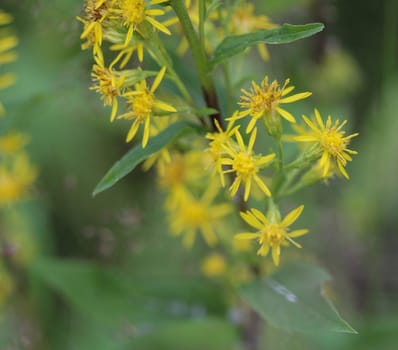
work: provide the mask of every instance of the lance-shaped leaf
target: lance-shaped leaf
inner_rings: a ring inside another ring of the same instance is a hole
[[[322,332],[330,332],[357,333],[340,315],[332,303],[324,293],[323,284],[330,279],[330,275],[325,271],[319,267],[311,264],[295,262],[284,267],[277,271],[268,278],[257,280],[240,288],[240,295],[261,317],[276,327],[291,331],[311,333]]]
[[[136,146],[129,151],[118,161],[111,168],[101,180],[93,191],[93,196],[111,187],[121,179],[135,169],[138,164],[163,148],[183,134],[188,131],[195,129],[197,126],[185,121],[181,121],[171,125],[166,129],[155,136],[150,138],[148,143],[144,149],[139,145]]]
[[[297,25],[284,24],[276,29],[264,30],[241,35],[227,36],[217,47],[209,63],[211,69],[215,67],[218,64],[229,58],[242,52],[249,47],[260,43],[273,44],[283,44],[288,43],[311,36],[323,30],[324,26],[322,23],[310,23],[312,24]]]

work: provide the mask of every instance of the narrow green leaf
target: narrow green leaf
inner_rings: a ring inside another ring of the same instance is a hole
[[[296,25],[284,24],[276,29],[264,30],[241,35],[227,36],[217,47],[209,63],[211,68],[213,68],[218,64],[229,58],[242,52],[249,47],[260,43],[273,44],[283,44],[288,43],[311,36],[323,30],[325,26],[321,23],[310,23],[312,24]]]
[[[240,288],[240,295],[248,304],[266,320],[274,326],[291,331],[311,333],[320,332],[330,332],[357,333],[340,315],[330,300],[326,297],[322,291],[322,286],[326,281],[330,279],[330,275],[318,266],[300,262],[295,262],[282,268],[268,278],[257,280]]]
[[[118,161],[111,168],[101,180],[93,191],[93,196],[111,187],[121,179],[135,169],[138,164],[153,154],[159,151],[184,133],[195,128],[193,124],[185,121],[181,121],[173,124],[157,135],[149,139],[147,146],[143,148],[139,145],[136,146],[129,151]]]
[[[208,7],[206,11],[205,19],[207,19],[212,12],[216,10],[216,9],[222,5],[222,1],[220,0],[213,0]]]

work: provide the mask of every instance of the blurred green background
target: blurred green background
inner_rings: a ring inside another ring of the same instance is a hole
[[[0,92],[8,117],[1,122],[3,130],[18,130],[31,134],[30,155],[40,171],[33,200],[19,204],[20,218],[10,219],[10,225],[29,232],[30,241],[23,245],[33,247],[35,258],[30,265],[17,268],[14,272],[18,287],[11,299],[0,310],[0,349],[105,349],[216,349],[241,349],[240,336],[236,321],[236,313],[218,282],[201,276],[198,260],[205,255],[203,247],[190,251],[183,250],[178,241],[167,235],[162,210],[162,198],[157,192],[154,178],[137,170],[108,191],[93,198],[90,193],[109,167],[131,147],[124,142],[125,124],[108,124],[109,110],[105,109],[96,94],[89,90],[91,55],[80,50],[80,23],[74,18],[81,13],[82,0],[1,0],[0,7],[14,15],[13,29],[19,37],[19,60],[5,68],[16,73],[18,79],[15,85]],[[398,171],[398,4],[396,0],[371,1],[367,0],[257,0],[257,8],[277,23],[324,22],[327,28],[319,35],[293,44],[270,47],[271,61],[264,63],[254,58],[254,69],[260,65],[273,77],[289,77],[300,90],[313,90],[311,102],[301,103],[299,112],[312,110],[314,102],[323,113],[349,120],[349,127],[360,134],[351,147],[360,153],[349,166],[351,181],[337,180],[298,195],[307,207],[302,223],[313,233],[303,240],[303,245],[333,276],[332,295],[341,312],[360,334],[356,335],[322,334],[308,335],[289,333],[266,325],[262,341],[264,349],[396,349],[398,342],[398,234],[398,188],[396,178]],[[64,264],[68,257],[74,263]]]

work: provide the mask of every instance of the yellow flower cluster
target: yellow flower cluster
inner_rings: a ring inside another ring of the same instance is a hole
[[[13,131],[6,132],[2,131],[0,138],[0,216],[6,215],[10,216],[7,209],[21,199],[28,195],[37,176],[37,170],[31,163],[27,154],[25,148],[29,141],[28,135]],[[12,227],[8,227],[5,219],[2,223],[2,229],[0,232],[1,249],[0,264],[0,306],[3,305],[15,289],[15,283],[12,275],[7,268],[9,263],[13,263],[23,265],[30,259],[33,254],[33,249],[29,249],[30,238],[28,234],[19,230],[13,230]],[[18,42],[17,38],[8,31],[4,26],[12,22],[12,17],[0,9],[0,65],[16,61],[17,55],[14,49]],[[15,76],[11,73],[0,75],[0,89],[6,88],[15,82]],[[3,105],[0,100],[0,117],[4,116],[5,112]],[[3,260],[3,256],[8,256],[7,267]],[[18,216],[18,210],[12,212],[13,216]],[[7,251],[9,245],[12,252]],[[14,255],[14,247],[16,251]]]
[[[142,147],[146,147],[150,136],[150,130],[153,117],[158,114],[162,115],[166,112],[174,113],[177,109],[156,97],[155,92],[165,76],[166,66],[162,65],[159,72],[143,71],[140,66],[133,69],[123,69],[129,62],[134,52],[137,50],[139,61],[143,61],[145,43],[153,36],[153,31],[158,30],[167,34],[171,33],[165,24],[155,18],[166,14],[168,10],[158,6],[167,0],[86,0],[84,7],[84,16],[77,18],[84,26],[81,38],[87,41],[82,45],[82,49],[93,48],[94,65],[92,71],[92,78],[93,84],[90,89],[99,93],[105,106],[111,106],[110,121],[123,119],[133,121],[127,134],[126,142],[133,140],[142,124],[143,128]],[[114,59],[109,65],[105,64],[102,44],[107,40],[110,44],[110,49],[118,52]],[[118,115],[120,100],[126,105],[126,110]],[[156,75],[153,82],[149,87],[146,78]],[[120,71],[114,67],[119,64]]]
[[[158,182],[161,189],[166,193],[165,208],[169,215],[171,233],[176,236],[183,235],[183,244],[187,247],[192,247],[197,232],[201,233],[205,242],[210,246],[214,246],[218,240],[216,232],[216,228],[220,225],[221,220],[227,216],[232,210],[231,204],[223,201],[220,195],[220,186],[217,181],[211,178],[210,172],[205,170],[208,162],[208,154],[199,151],[194,150],[184,153],[173,151],[170,155],[170,161],[167,167],[167,171],[163,171],[161,167],[158,167]]]
[[[267,256],[270,251],[274,265],[280,264],[281,247],[291,246],[302,247],[293,239],[306,234],[308,230],[289,230],[290,226],[297,220],[303,210],[303,204],[293,210],[282,219],[277,204],[280,199],[310,184],[336,174],[349,178],[346,166],[356,152],[348,148],[350,142],[357,134],[346,136],[343,129],[347,121],[333,121],[330,116],[324,122],[316,109],[314,121],[303,115],[305,127],[298,125],[297,118],[288,106],[311,96],[309,91],[295,93],[289,78],[283,81],[271,80],[266,76],[260,81],[251,81],[250,86],[241,90],[241,95],[236,105],[226,117],[217,95],[219,87],[211,79],[211,56],[220,42],[227,36],[243,34],[276,27],[267,16],[255,15],[254,6],[243,1],[227,8],[222,8],[195,0],[86,0],[83,17],[77,17],[83,24],[83,49],[92,48],[95,62],[91,73],[93,84],[90,88],[99,94],[105,106],[111,106],[110,121],[127,120],[131,122],[126,139],[127,143],[133,140],[141,133],[141,147],[151,149],[151,139],[181,118],[191,121],[205,131],[181,138],[147,158],[143,165],[144,170],[156,169],[159,186],[165,195],[165,209],[168,214],[171,234],[181,237],[185,247],[192,247],[199,232],[207,244],[212,247],[225,240],[219,228],[232,211],[231,197],[239,207],[243,221],[257,231],[236,234],[237,242],[254,239],[259,243],[258,255]],[[174,59],[168,53],[168,46],[159,38],[172,32],[184,35],[176,51],[182,55],[190,46],[199,78],[203,101],[197,104],[197,95],[193,98],[173,66]],[[283,154],[284,124],[289,125],[299,133],[289,138],[291,142],[310,144],[288,164]],[[207,276],[221,275],[226,267],[219,255],[210,255],[201,268]],[[179,92],[170,103],[158,97],[159,90],[165,78],[172,82]],[[226,63],[223,67],[228,98],[236,97],[229,72],[230,66]],[[144,70],[144,55],[151,57],[150,64],[156,63],[159,70]],[[270,58],[266,46],[259,43],[258,50],[263,59]],[[264,201],[268,210],[264,213],[253,207]],[[111,54],[108,65],[104,61]],[[265,146],[268,139],[273,146]],[[228,236],[229,242],[235,241]],[[171,7],[177,16],[171,13]]]

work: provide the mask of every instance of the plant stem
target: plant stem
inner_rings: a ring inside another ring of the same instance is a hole
[[[203,96],[207,106],[214,109],[219,110],[218,101],[217,101],[215,85],[209,71],[208,60],[204,49],[196,33],[185,6],[183,0],[171,0],[170,4],[179,19],[182,28],[190,46],[198,75],[202,90]],[[220,113],[212,115],[211,114],[210,119],[214,130],[217,130],[215,121],[217,120],[221,128],[223,128],[223,120]]]

